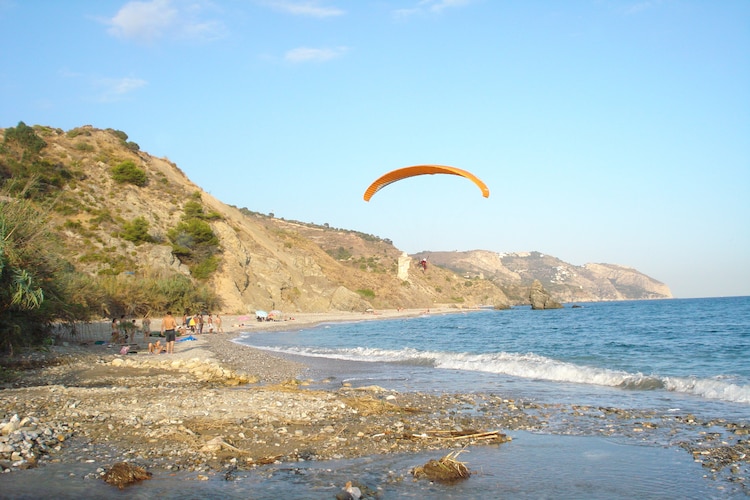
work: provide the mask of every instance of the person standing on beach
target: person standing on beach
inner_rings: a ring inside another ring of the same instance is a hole
[[[174,354],[174,346],[176,338],[176,334],[175,332],[177,325],[175,320],[171,313],[172,312],[167,312],[165,317],[162,320],[161,333],[165,335],[166,339],[166,348],[167,354]]]
[[[214,320],[214,323],[216,328],[216,332],[219,333],[223,333],[222,322],[221,318],[219,314],[217,314]]]
[[[111,325],[112,332],[111,335],[111,342],[114,343],[119,343],[119,324],[117,319],[113,317]]]
[[[151,321],[149,316],[147,315],[143,318],[142,323],[142,329],[144,340],[144,342],[148,342],[151,334],[150,325]]]

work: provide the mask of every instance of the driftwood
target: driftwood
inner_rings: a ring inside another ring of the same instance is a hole
[[[441,430],[436,430],[434,431],[427,431],[422,434],[415,434],[414,437],[421,438],[431,438],[448,441],[463,440],[498,440],[501,442],[506,442],[511,440],[507,435],[497,431],[479,431],[471,430],[463,431]]]
[[[431,460],[422,466],[415,467],[412,472],[415,478],[420,479],[425,478],[434,481],[444,483],[451,483],[469,478],[471,473],[464,462],[457,461],[456,458],[463,450],[456,452],[452,452],[438,460]]]
[[[223,448],[227,449],[234,452],[244,454],[248,454],[249,452],[238,448],[224,441],[221,436],[209,440],[203,447],[200,451],[207,452],[213,452],[218,451]]]

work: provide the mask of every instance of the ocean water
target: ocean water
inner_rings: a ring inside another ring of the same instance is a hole
[[[206,481],[196,481],[196,473],[157,473],[154,478],[124,492],[129,498],[246,498],[333,499],[346,481],[356,480],[379,492],[379,498],[461,499],[508,498],[743,498],[750,495],[748,461],[737,470],[709,471],[678,445],[682,441],[729,432],[721,424],[701,425],[670,417],[691,415],[698,422],[716,421],[750,425],[750,297],[587,303],[558,310],[535,311],[522,307],[504,311],[484,310],[376,321],[324,324],[314,328],[272,332],[245,332],[235,341],[305,362],[313,387],[336,388],[345,383],[355,386],[377,385],[401,392],[407,391],[491,394],[544,406],[548,426],[538,431],[506,431],[514,440],[498,446],[471,447],[460,457],[474,473],[469,480],[450,486],[412,480],[408,470],[444,453],[396,454],[341,461],[283,463],[235,473],[231,482],[221,474],[209,474]],[[88,478],[99,464],[53,464],[0,479],[0,497],[110,498],[118,495],[100,481]],[[585,405],[595,409],[605,407],[642,413],[660,424],[648,433],[633,431],[634,420],[611,418],[603,421],[599,411],[577,411]]]
[[[378,321],[326,324],[310,329],[275,332],[246,332],[237,342],[301,359],[310,367],[309,377],[323,387],[378,385],[396,391],[487,393],[561,409],[541,434],[511,433],[515,444],[497,450],[473,449],[470,464],[483,470],[489,478],[475,482],[455,498],[482,498],[482,488],[512,488],[511,497],[600,498],[717,498],[748,495],[748,466],[733,475],[707,473],[679,443],[705,434],[727,432],[721,427],[667,426],[646,436],[632,432],[632,422],[611,424],[617,427],[607,438],[602,437],[600,417],[570,419],[570,406],[610,407],[648,414],[661,423],[676,415],[691,415],[699,422],[719,421],[750,425],[750,297],[580,303],[557,310],[534,311],[525,306],[503,311],[483,310]],[[541,456],[560,454],[565,465],[555,461],[540,463],[537,445],[550,447]],[[578,451],[560,452],[573,441],[561,441],[561,435],[575,440]],[[511,454],[514,468],[502,461],[504,451]],[[598,481],[590,482],[585,471],[591,470]],[[536,480],[542,489],[525,490]],[[601,459],[587,465],[587,456]],[[450,498],[445,492],[435,498]],[[408,496],[403,490],[396,497]]]
[[[685,409],[710,417],[746,419],[750,416],[750,297],[587,303],[555,310],[535,311],[523,306],[504,311],[484,310],[400,319],[321,325],[312,329],[281,332],[247,332],[238,339],[240,343],[288,355],[303,356],[316,377],[332,376],[334,385],[346,381],[355,386],[375,384],[401,391],[493,392],[534,400],[644,409]]]

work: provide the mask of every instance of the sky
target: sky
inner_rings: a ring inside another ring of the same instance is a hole
[[[484,250],[499,252],[539,251],[578,266],[591,262],[628,265],[666,284],[680,298],[750,295],[750,3],[746,0],[334,0],[0,0],[0,127],[39,124],[67,130],[84,125],[122,130],[148,154],[171,159],[196,184],[223,202],[278,217],[364,232],[390,240],[405,252]],[[365,202],[362,195],[371,182],[390,170],[417,164],[449,165],[472,172],[490,187],[488,199],[467,179],[446,175],[421,176],[391,184]]]

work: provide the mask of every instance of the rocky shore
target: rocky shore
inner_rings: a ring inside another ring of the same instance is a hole
[[[683,447],[716,473],[728,469],[737,478],[748,468],[747,428],[726,422],[696,422],[687,416],[668,421],[626,410],[576,407],[550,409],[531,402],[514,401],[495,395],[398,393],[379,387],[346,387],[323,391],[308,388],[304,365],[231,342],[238,328],[290,328],[290,323],[241,325],[233,318],[226,318],[227,333],[196,335],[197,340],[177,343],[174,355],[148,353],[147,349],[138,348],[137,354],[119,354],[118,348],[86,341],[70,341],[47,352],[26,356],[12,369],[15,376],[0,389],[0,468],[5,474],[57,462],[86,462],[104,464],[96,473],[103,476],[110,465],[125,462],[150,470],[193,471],[197,474],[221,473],[271,463],[350,458],[377,454],[456,449],[469,445],[502,444],[510,439],[506,434],[514,430],[549,431],[551,427],[591,425],[606,435],[617,434],[639,436],[660,430],[664,435],[695,429],[693,437],[686,436]],[[313,315],[295,319],[294,328],[310,326],[316,322],[350,318]],[[725,431],[714,439],[704,431],[718,427]]]
[[[303,365],[233,343],[233,333],[196,335],[197,341],[178,342],[173,355],[148,353],[144,348],[133,354],[119,354],[117,346],[85,342],[53,347],[49,352],[25,357],[16,372],[16,377],[0,391],[0,467],[5,472],[40,466],[46,463],[74,460],[137,462],[151,468],[204,471],[251,466],[264,463],[353,457],[379,453],[444,448],[448,442],[502,442],[508,438],[497,430],[509,427],[534,428],[534,423],[509,401],[494,400],[499,416],[464,416],[461,407],[475,404],[471,397],[398,394],[378,387],[354,388],[343,386],[337,391],[308,390]],[[249,328],[290,328],[288,324],[248,325]],[[312,321],[298,321],[294,326],[310,325]],[[322,315],[315,320],[329,320]]]

